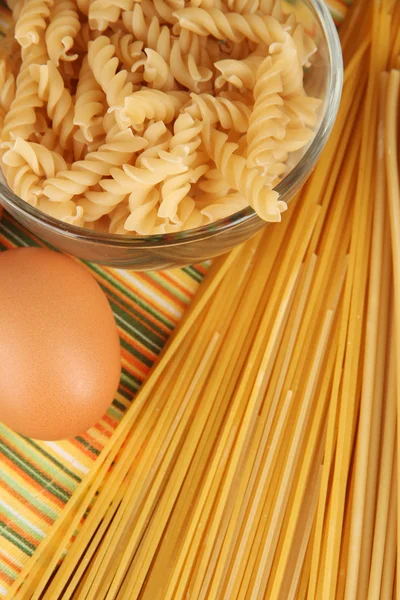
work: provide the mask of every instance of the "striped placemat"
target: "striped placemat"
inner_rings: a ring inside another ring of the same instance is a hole
[[[84,476],[89,470],[114,430],[118,425],[153,363],[195,292],[206,270],[206,266],[196,266],[162,272],[136,273],[103,268],[87,263],[87,268],[99,283],[106,294],[114,312],[119,330],[122,350],[122,376],[118,393],[106,416],[83,436],[63,442],[36,442],[16,434],[0,423],[0,596],[6,594],[8,588],[21,569],[26,559],[33,554],[53,524]],[[0,251],[15,247],[41,245],[41,241],[30,234],[5,213],[0,224]]]
[[[84,435],[64,442],[36,442],[16,434],[0,424],[0,597],[6,596],[8,589],[28,560],[51,530],[52,526],[79,485],[83,476],[88,472],[119,423],[141,384],[145,379],[153,363],[198,287],[207,269],[206,265],[190,267],[162,272],[137,273],[101,268],[92,264],[85,264],[106,294],[114,312],[119,329],[122,351],[122,376],[118,393],[106,416],[94,427]],[[30,234],[5,213],[0,224],[0,251],[15,247],[43,245],[41,241]],[[343,0],[329,0],[336,23],[340,23],[346,12],[347,1]],[[8,11],[0,3],[0,36],[9,21]]]

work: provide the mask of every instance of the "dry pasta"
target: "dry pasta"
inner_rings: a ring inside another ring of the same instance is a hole
[[[292,14],[284,11],[279,0],[140,0],[120,0],[111,4],[101,0],[28,0],[22,5],[14,0],[10,3],[15,19],[15,39],[19,49],[11,60],[6,56],[0,60],[0,163],[10,187],[26,201],[62,221],[104,232],[146,235],[172,232],[208,224],[250,206],[266,221],[279,221],[286,206],[273,189],[280,182],[310,142],[320,117],[320,101],[306,94],[303,66],[311,66],[316,44]],[[36,164],[31,154],[38,151]]]
[[[398,460],[399,441],[400,223],[398,128],[400,105],[400,71],[392,66],[392,46],[398,35],[395,4],[384,1],[367,6],[367,18],[372,30],[366,49],[351,66],[334,131],[308,185],[303,189],[281,227],[268,229],[225,257],[217,258],[181,324],[116,431],[52,528],[10,589],[10,597],[21,600],[84,598],[88,600],[215,598],[226,600],[241,598],[277,600],[391,599],[399,597]],[[166,224],[157,224],[157,189],[151,188],[143,203],[135,204],[136,196],[124,199],[108,216],[115,232],[135,213],[139,230],[167,231]],[[187,140],[161,123],[152,123],[142,136],[149,141],[141,156],[157,159],[151,151],[196,142],[197,134]],[[217,205],[202,199],[194,210],[186,199],[180,203],[182,222],[198,219],[197,209],[214,211]],[[195,186],[215,185],[215,200],[225,181],[214,165]],[[221,199],[236,206],[247,201],[241,194],[222,192]],[[357,33],[364,15],[355,13],[349,33]],[[31,167],[39,174],[41,168],[30,154]],[[10,154],[12,164],[20,164],[18,156]],[[353,54],[343,42],[349,62]]]
[[[73,0],[55,0],[50,15],[50,23],[46,30],[45,38],[50,59],[58,66],[60,60],[69,61],[73,61],[78,58],[77,54],[69,54],[74,45],[74,40],[79,32],[81,27],[76,4]]]

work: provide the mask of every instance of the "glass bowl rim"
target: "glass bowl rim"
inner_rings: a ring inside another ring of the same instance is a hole
[[[132,235],[103,233],[65,223],[56,218],[46,214],[25,202],[0,181],[0,194],[6,202],[10,203],[17,212],[27,215],[38,224],[70,238],[83,240],[121,248],[144,248],[180,245],[213,237],[227,230],[231,230],[243,224],[250,224],[261,220],[250,206],[236,213],[212,223],[196,228],[173,233],[153,235]],[[275,189],[279,193],[280,199],[285,200],[298,180],[303,180],[314,167],[325,145],[333,127],[339,108],[343,82],[343,65],[341,48],[337,30],[330,12],[324,0],[306,0],[314,10],[324,34],[329,56],[329,75],[326,106],[318,129],[308,149],[295,166]]]

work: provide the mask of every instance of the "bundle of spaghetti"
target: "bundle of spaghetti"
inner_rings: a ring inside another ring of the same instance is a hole
[[[396,393],[397,403],[397,424],[399,423],[400,413],[400,374],[399,370],[400,358],[400,310],[399,306],[400,296],[400,178],[398,158],[398,129],[400,106],[400,47],[398,30],[395,45],[396,54],[391,53],[388,67],[391,68],[390,73],[381,73],[381,99],[383,106],[383,120],[387,194],[391,235],[393,262],[393,282],[394,292],[393,296],[394,330],[393,352],[395,356],[393,370],[396,374],[391,382],[391,397]],[[400,526],[399,519],[400,497],[399,490],[397,487],[397,549],[400,542]],[[394,526],[395,520],[387,514],[386,505],[383,513],[388,521],[388,526]],[[399,446],[400,438],[399,427],[397,427],[397,453]],[[397,551],[397,573],[399,573],[400,561],[400,555]],[[397,574],[397,594],[400,594],[400,580]],[[397,473],[397,482],[399,482],[398,471]],[[386,468],[390,468],[390,463]]]
[[[294,202],[279,227],[269,228],[227,256],[216,260],[184,319],[96,465],[88,475],[47,538],[11,588],[10,597],[53,600],[57,598],[176,600],[187,599],[365,599],[393,598],[400,557],[398,531],[397,417],[400,406],[400,208],[397,139],[400,87],[398,64],[400,10],[393,0],[375,0],[361,11],[354,9],[342,34],[346,70],[342,104],[334,130],[314,173]]]

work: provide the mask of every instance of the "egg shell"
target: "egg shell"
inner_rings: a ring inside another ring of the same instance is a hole
[[[113,314],[106,297],[95,280],[84,267],[64,255],[43,248],[21,248],[0,253],[0,421],[21,434],[41,440],[60,440],[81,434],[96,423],[106,412],[115,395],[120,381],[121,363],[119,337]]]

